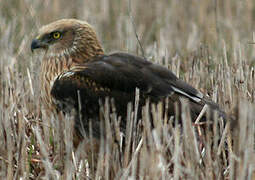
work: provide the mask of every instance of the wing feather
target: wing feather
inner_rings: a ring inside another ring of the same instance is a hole
[[[104,95],[115,96],[110,92],[129,93],[134,93],[136,88],[139,88],[141,93],[146,96],[158,99],[169,96],[174,93],[176,93],[186,97],[198,103],[203,98],[203,94],[186,83],[180,80],[169,70],[161,66],[152,63],[139,57],[124,53],[116,53],[108,56],[100,56],[85,64],[73,67],[69,72],[65,72],[58,77],[52,90],[54,92],[56,92],[57,86],[66,87],[59,90],[73,87],[72,88],[76,90],[82,88],[86,92],[90,90],[99,93],[98,89],[104,89],[109,91]],[[57,94],[53,93],[53,97]]]

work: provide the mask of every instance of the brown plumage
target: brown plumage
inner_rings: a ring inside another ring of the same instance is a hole
[[[99,135],[100,124],[99,115],[99,100],[104,101],[106,97],[114,98],[117,114],[122,117],[121,127],[124,131],[126,121],[125,119],[127,103],[134,100],[136,87],[140,89],[140,103],[138,116],[141,117],[141,106],[144,105],[147,98],[152,102],[156,103],[169,97],[169,115],[174,115],[174,103],[180,101],[180,96],[190,100],[191,115],[193,120],[197,117],[204,105],[208,104],[211,109],[218,111],[220,115],[224,117],[225,115],[218,107],[218,105],[205,98],[202,93],[192,87],[176,77],[171,71],[159,65],[154,64],[140,57],[124,53],[117,53],[109,55],[105,55],[101,46],[92,27],[86,22],[73,19],[63,19],[42,27],[39,32],[39,34],[32,42],[31,49],[43,48],[45,51],[42,62],[41,75],[41,94],[43,101],[47,108],[53,111],[56,108],[68,114],[72,109],[76,109],[75,125],[76,131],[81,135],[81,129],[85,129],[85,133],[88,133],[89,121],[91,118],[92,122],[93,133],[97,138]],[[78,98],[81,100],[81,111],[79,111]]]

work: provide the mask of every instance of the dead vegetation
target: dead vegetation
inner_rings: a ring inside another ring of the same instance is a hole
[[[91,1],[52,1],[11,0],[0,2],[0,92],[0,179],[128,179],[255,179],[255,155],[254,151],[255,119],[255,56],[254,45],[248,43],[254,41],[255,2],[251,0],[242,1],[234,0],[216,1],[175,0],[167,2],[162,0],[116,1],[103,0]],[[145,56],[150,60],[165,65],[183,79],[202,91],[224,108],[228,115],[233,116],[235,120],[228,122],[225,128],[216,117],[210,129],[204,126],[191,123],[187,103],[183,102],[183,126],[174,125],[177,120],[162,113],[160,105],[149,108],[149,104],[143,108],[143,121],[136,119],[136,106],[129,105],[127,132],[125,138],[122,143],[119,134],[118,124],[119,120],[114,113],[110,114],[111,103],[102,106],[102,120],[106,125],[106,136],[101,138],[98,144],[89,136],[76,151],[72,144],[72,117],[56,116],[47,114],[40,104],[38,76],[40,62],[40,58],[30,52],[30,43],[35,31],[43,24],[65,17],[72,17],[87,20],[95,27],[106,51],[118,50],[143,55],[134,31],[136,31],[143,48]],[[150,122],[149,111],[153,112],[152,120],[155,126],[153,129]]]

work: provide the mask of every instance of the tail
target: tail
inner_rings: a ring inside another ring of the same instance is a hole
[[[192,115],[198,117],[205,105],[206,107],[207,105],[207,110],[209,110],[211,117],[209,118],[213,120],[214,116],[214,113],[217,113],[218,117],[223,119],[225,123],[227,116],[226,118],[226,114],[219,106],[219,105],[208,98],[207,97],[203,97],[200,102],[196,102],[192,101],[190,103],[190,110]],[[204,113],[201,119],[201,121],[205,121],[207,120],[206,113]]]
[[[214,113],[217,113],[219,117],[223,119],[224,123],[226,122],[226,114],[219,106],[219,105],[208,98],[207,97],[203,97],[198,101],[196,100],[195,102],[194,100],[180,94],[174,94],[169,97],[169,115],[176,115],[176,111],[178,111],[182,109],[181,102],[180,98],[185,98],[189,100],[189,105],[191,117],[194,122],[196,121],[198,117],[202,115],[200,122],[203,121],[203,122],[208,120],[206,119],[209,118],[205,115],[208,113],[203,113],[202,111],[205,105],[206,107],[207,105],[207,110],[209,111],[211,115],[210,119],[213,120],[214,116]],[[181,113],[179,113],[179,119],[181,119]],[[178,106],[175,105],[177,102]]]

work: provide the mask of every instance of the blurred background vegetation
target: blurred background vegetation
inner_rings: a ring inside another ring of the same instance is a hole
[[[254,1],[250,0],[242,1],[229,0],[221,1],[213,0],[209,1],[183,0],[178,1],[176,0],[163,1],[143,0],[136,1],[126,0],[106,0],[86,1],[78,0],[74,2],[55,0],[36,1],[22,0],[21,1],[13,0],[9,1],[1,1],[1,38],[3,42],[8,37],[8,45],[12,45],[15,52],[17,53],[23,41],[30,41],[36,31],[43,25],[56,20],[64,18],[77,18],[87,21],[94,26],[103,43],[105,48],[108,52],[116,49],[133,52],[137,52],[138,47],[130,17],[132,15],[137,33],[148,55],[153,52],[153,47],[159,54],[160,49],[164,49],[163,54],[167,51],[172,54],[178,52],[181,54],[189,53],[199,49],[201,44],[210,47],[210,50],[214,52],[222,48],[221,44],[223,40],[227,42],[227,49],[231,51],[240,43],[245,46],[247,50],[252,51],[253,47],[246,44],[252,40],[252,34],[254,27],[255,9]],[[30,47],[26,44],[25,48],[23,52],[27,52]]]
[[[238,120],[254,126],[255,78],[255,46],[249,43],[255,42],[254,26],[255,18],[255,0],[209,0],[205,1],[193,0],[109,0],[78,0],[74,1],[62,0],[0,0],[0,75],[1,79],[0,88],[0,119],[0,176],[9,178],[22,176],[26,176],[23,172],[30,172],[30,178],[35,178],[39,173],[32,170],[34,166],[29,169],[27,164],[21,165],[19,159],[27,162],[30,156],[27,154],[39,154],[30,145],[36,144],[35,134],[31,127],[39,117],[43,123],[46,118],[40,117],[39,86],[38,79],[40,60],[39,54],[32,54],[30,50],[30,44],[38,29],[43,25],[62,18],[75,18],[88,21],[96,30],[106,52],[124,51],[139,55],[143,55],[137,39],[136,33],[144,51],[144,55],[149,60],[164,64],[181,78],[207,94],[230,114],[235,114]],[[251,134],[247,135],[248,129],[244,130],[238,141],[240,145],[235,155],[242,154],[239,158],[240,165],[233,166],[221,165],[226,169],[234,168],[233,172],[245,169],[245,173],[240,175],[240,178],[246,178],[254,172],[255,166],[254,158],[249,161],[243,161],[249,155],[254,155],[254,148],[245,155],[247,151],[245,141],[254,143],[254,127]],[[229,173],[225,177],[239,177],[234,173]],[[49,139],[46,135],[48,130],[44,130],[46,145]],[[52,125],[52,120],[45,120],[46,124]],[[181,176],[189,178],[197,176]],[[239,105],[240,100],[244,101]]]

